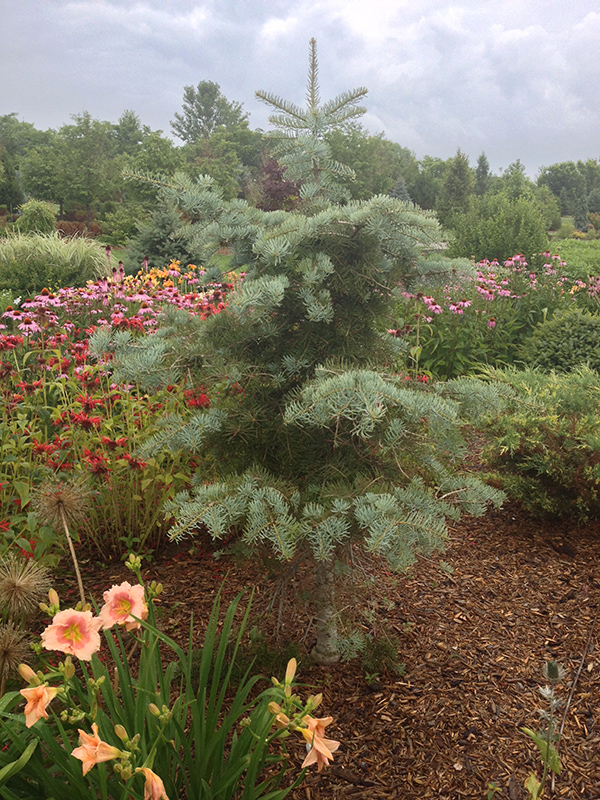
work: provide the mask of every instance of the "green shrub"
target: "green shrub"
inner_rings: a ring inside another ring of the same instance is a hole
[[[516,253],[523,253],[528,261],[536,253],[545,250],[548,242],[542,211],[536,200],[521,197],[513,199],[503,193],[493,195],[471,196],[467,212],[455,215],[452,219],[452,231],[454,238],[448,249],[448,256],[472,258],[478,261],[485,258],[495,258],[502,263]]]
[[[567,372],[578,366],[586,364],[592,369],[600,372],[600,316],[575,308],[539,324],[531,337],[524,343],[521,353],[524,361],[529,365],[547,371],[556,370],[562,372]]]
[[[88,281],[108,272],[108,266],[104,248],[94,241],[82,238],[62,239],[56,234],[45,235],[39,234],[21,235],[0,239],[0,291],[9,290],[16,293],[31,294],[41,291],[44,287],[83,286]]]
[[[497,472],[504,489],[511,498],[521,501],[528,510],[539,515],[549,514],[559,516],[575,514],[585,518],[600,515],[600,387],[597,373],[586,366],[567,374],[544,374],[535,370],[520,371],[510,370],[489,372],[491,377],[511,387],[516,392],[516,400],[507,405],[502,412],[489,415],[485,428],[489,436],[482,453],[483,464]]]
[[[21,214],[16,224],[18,231],[25,234],[33,233],[46,234],[50,234],[54,232],[56,225],[56,215],[51,205],[47,202],[35,200],[31,200],[20,206]]]

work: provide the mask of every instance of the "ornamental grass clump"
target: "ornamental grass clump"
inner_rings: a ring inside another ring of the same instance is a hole
[[[83,286],[86,282],[107,274],[108,266],[104,249],[94,240],[81,237],[63,238],[56,233],[12,234],[0,240],[0,290],[10,290],[16,294],[22,293],[27,294],[37,293],[45,287],[76,286]]]
[[[341,743],[323,736],[332,718],[316,719],[312,714],[322,702],[321,694],[303,700],[292,690],[297,663],[292,659],[282,682],[276,679],[260,693],[256,691],[259,678],[247,671],[234,689],[231,678],[250,609],[245,610],[239,629],[233,627],[242,596],[238,596],[222,614],[219,590],[207,622],[200,660],[197,664],[193,621],[185,649],[156,627],[155,603],[162,591],[161,584],[142,585],[140,559],[131,555],[126,563],[139,582],[133,585],[126,581],[104,592],[104,604],[98,611],[87,606],[61,610],[58,595],[51,589],[46,610],[53,620],[42,633],[35,667],[22,663],[18,669],[26,687],[6,694],[0,707],[0,777],[4,791],[15,797],[67,796],[75,800],[128,798],[134,800],[153,798],[199,800],[209,797],[281,800],[302,781],[306,768],[315,763],[319,771],[330,762]],[[292,762],[284,745],[291,734],[303,739],[307,746],[303,766],[286,780]],[[139,660],[130,658],[132,641],[138,644]]]

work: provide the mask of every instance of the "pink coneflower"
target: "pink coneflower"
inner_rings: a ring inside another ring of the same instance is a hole
[[[496,322],[494,318],[493,317],[489,319],[487,325],[490,329],[495,327],[496,326]]]
[[[22,321],[18,326],[18,329],[28,334],[36,333],[41,331],[41,327],[30,317],[24,317]]]

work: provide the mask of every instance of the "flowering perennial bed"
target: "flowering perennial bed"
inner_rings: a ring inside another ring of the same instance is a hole
[[[225,309],[227,293],[234,288],[235,282],[208,285],[197,291],[204,272],[191,266],[184,272],[176,261],[166,269],[125,277],[122,270],[114,269],[111,277],[77,288],[45,290],[33,298],[19,298],[0,315],[0,390],[2,394],[0,485],[0,528],[6,544],[17,544],[26,554],[50,557],[57,540],[52,527],[40,523],[33,511],[36,488],[49,479],[77,484],[75,501],[88,507],[78,530],[106,558],[132,549],[151,551],[160,543],[166,530],[161,504],[186,485],[196,462],[187,455],[164,454],[144,460],[137,453],[141,442],[155,431],[157,423],[166,413],[188,413],[211,403],[203,387],[179,382],[146,396],[134,387],[114,384],[109,363],[97,363],[89,354],[89,335],[100,326],[129,331],[135,337],[154,332],[161,310],[170,305],[204,319]]]

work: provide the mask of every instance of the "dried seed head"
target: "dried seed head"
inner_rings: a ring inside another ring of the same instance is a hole
[[[16,671],[19,665],[27,655],[29,651],[26,645],[27,633],[16,628],[11,622],[7,624],[0,624],[0,679],[3,683],[12,673]]]
[[[0,561],[0,603],[5,607],[10,620],[22,618],[36,611],[40,602],[49,590],[50,586],[49,573],[46,567],[33,560],[21,558],[11,554]]]
[[[557,683],[563,680],[565,672],[559,663],[553,660],[547,662],[544,666],[544,675],[547,680],[551,683]]]
[[[91,492],[80,480],[59,480],[58,482],[46,481],[35,491],[32,497],[32,506],[42,523],[54,527],[63,526],[63,513],[67,523],[75,523],[85,517]]]

